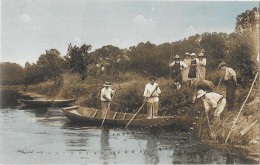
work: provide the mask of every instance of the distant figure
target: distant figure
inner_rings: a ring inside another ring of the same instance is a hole
[[[158,84],[154,81],[156,81],[156,78],[154,77],[149,77],[150,83],[146,84],[145,87],[143,97],[144,95],[144,101],[147,101],[147,118],[156,118],[158,115],[159,103],[158,105],[159,100],[159,96],[161,93],[161,91]]]
[[[205,65],[206,67],[206,58],[204,58],[204,54],[203,53],[199,53],[198,58],[197,74],[197,81],[199,82],[205,80],[205,76],[206,70]]]
[[[183,68],[187,68],[187,65],[181,61],[180,60],[180,56],[178,55],[177,54],[174,58],[174,62],[172,62],[169,66],[173,68],[172,77],[173,75],[174,82],[178,90],[179,89],[180,89],[182,82],[182,75],[181,75]]]
[[[112,96],[114,95],[115,91],[110,88],[111,84],[110,82],[105,82],[103,86],[104,86],[101,91],[101,98],[100,96],[101,103],[102,119],[105,116],[106,112],[110,111],[110,106],[109,108],[110,103],[112,100]]]
[[[226,100],[223,96],[219,94],[214,92],[206,93],[206,91],[202,90],[198,90],[197,94],[197,98],[201,98],[203,102],[204,110],[205,108],[205,113],[208,117],[209,116],[210,110],[215,111],[213,112],[214,116],[214,121],[215,123],[220,121],[220,115],[223,111],[226,105]]]
[[[196,78],[197,74],[196,76],[197,72],[198,60],[196,57],[196,55],[197,54],[193,53],[191,55],[191,63],[188,75],[188,77],[191,81],[191,85],[194,85],[197,77]]]
[[[182,81],[184,85],[188,87],[189,85],[188,84],[189,80],[188,76],[189,70],[191,64],[191,60],[189,52],[186,52],[184,57],[183,61],[187,66],[187,68],[184,68],[182,72]]]
[[[222,78],[226,87],[226,98],[228,103],[227,106],[228,110],[233,110],[235,106],[235,91],[237,84],[237,80],[235,71],[231,68],[227,67],[227,64],[224,62],[223,62],[219,64],[218,69],[221,70],[225,72],[225,74]]]

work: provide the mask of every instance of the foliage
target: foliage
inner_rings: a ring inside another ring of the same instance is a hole
[[[246,78],[253,78],[254,73],[258,71],[259,69],[259,64],[256,60],[257,56],[258,53],[259,55],[259,9],[255,8],[251,10],[248,10],[245,12],[237,16],[236,29],[237,34],[230,39],[230,52],[229,61],[231,65],[232,66],[240,71],[242,76]]]
[[[43,70],[39,66],[35,64],[31,64],[27,62],[25,66],[24,72],[25,72],[24,84],[26,85],[39,83],[44,81],[44,74]]]
[[[0,78],[1,76],[0,83],[2,85],[14,85],[23,84],[24,78],[24,72],[23,68],[19,65],[14,63],[6,62],[4,63],[0,63]]]
[[[164,76],[166,76],[169,67],[167,66],[169,65],[167,60],[164,55],[158,53],[158,52],[155,45],[149,42],[145,42],[147,43],[140,43],[135,47],[130,47],[130,49],[128,53],[130,55],[128,55],[130,59],[128,69],[136,72],[141,73],[144,75]]]
[[[54,80],[56,86],[60,85],[60,75],[62,75],[64,68],[64,63],[65,63],[64,59],[60,56],[60,52],[58,50],[54,49],[49,49],[51,50],[46,50],[46,53],[41,55],[38,59],[37,64],[30,64],[28,61],[25,65],[25,83],[26,85],[31,84],[33,84],[41,82],[48,80]]]
[[[237,33],[245,33],[249,32],[249,33],[253,32],[257,30],[259,30],[259,8],[256,7],[251,10],[247,10],[244,12],[238,15],[236,19],[236,26],[235,28]]]
[[[83,44],[81,47],[74,46],[73,48],[71,44],[68,47],[68,51],[66,57],[65,55],[66,63],[68,67],[71,71],[72,73],[76,73],[80,74],[82,80],[84,80],[87,76],[87,66],[92,63],[93,63],[93,58],[91,58],[89,51],[90,51],[92,46],[90,45]]]

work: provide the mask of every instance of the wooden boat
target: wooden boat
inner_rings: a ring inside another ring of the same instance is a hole
[[[67,106],[71,103],[75,102],[76,100],[76,99],[60,100],[27,100],[19,99],[18,101],[22,103],[23,104],[24,104],[29,107],[51,107],[49,106],[58,107],[63,107]]]
[[[95,125],[100,126],[103,120],[103,117],[101,117],[101,110],[90,108],[74,106],[73,107],[69,107],[63,108],[61,110],[65,115],[67,118],[74,122],[75,122],[88,125]],[[180,118],[176,116],[159,116],[156,118],[148,119],[146,115],[142,114],[137,114],[130,124],[127,126],[136,127],[159,127],[171,125],[179,122]],[[131,113],[124,113],[112,111],[108,112],[105,120],[103,124],[105,125],[116,126],[123,126],[125,127],[135,114]]]

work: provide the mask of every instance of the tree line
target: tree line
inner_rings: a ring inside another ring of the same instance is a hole
[[[32,63],[26,62],[24,69],[17,64],[7,62],[0,64],[1,85],[5,85],[26,84],[24,85],[34,84],[49,80],[54,80],[59,86],[61,75],[65,72],[76,73],[80,75],[81,79],[84,80],[88,77],[98,77],[102,75],[113,75],[118,76],[119,73],[128,72],[132,72],[144,75],[153,75],[159,77],[169,77],[169,63],[172,62],[174,56],[177,54],[183,59],[185,52],[193,52],[197,54],[203,51],[207,59],[207,70],[214,71],[220,62],[225,61],[243,77],[251,79],[258,68],[258,64],[256,58],[259,47],[259,8],[253,8],[252,10],[248,10],[238,15],[236,19],[236,23],[235,32],[229,34],[223,33],[206,33],[199,34],[174,42],[156,45],[148,41],[140,43],[127,49],[121,49],[112,45],[107,45],[93,51],[91,44],[84,44],[80,46],[68,44],[67,54],[63,55],[56,49],[51,49],[40,55],[36,63]]]

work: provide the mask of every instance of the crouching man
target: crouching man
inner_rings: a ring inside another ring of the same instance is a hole
[[[214,123],[220,122],[220,115],[223,111],[226,105],[226,99],[221,95],[217,93],[213,92],[205,93],[207,92],[203,90],[199,90],[197,93],[197,98],[201,98],[203,102],[203,105],[205,109],[205,113],[207,116],[208,117],[210,110],[213,110],[214,112]]]

